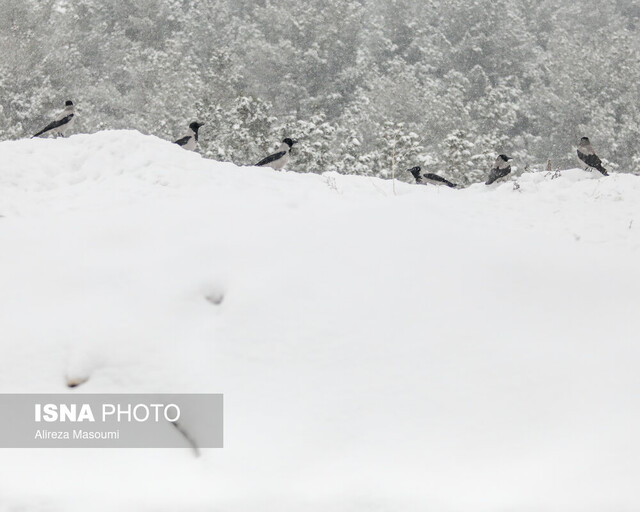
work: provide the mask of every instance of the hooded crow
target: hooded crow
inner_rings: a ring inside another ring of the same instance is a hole
[[[32,138],[47,134],[60,135],[64,136],[65,132],[72,126],[75,118],[75,109],[72,101],[66,101],[64,110],[58,115],[54,121],[49,124],[43,129],[34,135]]]
[[[501,153],[497,158],[485,184],[490,185],[496,181],[507,176],[511,171],[511,167],[509,161],[513,159]]]
[[[445,185],[451,188],[457,188],[457,185],[438,175],[432,173],[420,174],[421,170],[421,166],[417,166],[408,170],[413,176],[417,184],[427,185],[429,183],[435,185]]]
[[[597,169],[599,172],[605,176],[609,175],[606,169],[602,166],[602,162],[600,158],[596,155],[594,150],[588,138],[589,137],[582,137],[579,146],[577,150],[577,154],[580,160],[589,166],[589,167]]]
[[[288,138],[285,138],[282,143],[277,152],[268,156],[256,164],[256,166],[267,166],[277,170],[282,169],[287,163],[293,145],[299,141]]]
[[[193,122],[189,124],[189,129],[187,135],[173,142],[185,149],[192,151],[195,150],[198,140],[198,131],[201,126],[204,126],[205,123]]]

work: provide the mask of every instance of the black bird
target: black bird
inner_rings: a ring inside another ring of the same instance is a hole
[[[586,137],[582,137],[579,146],[577,150],[577,154],[580,160],[589,166],[589,167],[597,169],[599,172],[605,176],[609,175],[606,169],[602,165],[602,161],[596,154],[588,138]]]
[[[64,136],[65,132],[72,126],[75,119],[75,109],[72,101],[66,101],[64,110],[58,115],[54,121],[49,124],[43,129],[34,135],[32,138],[47,134],[51,134]]]
[[[432,173],[420,174],[421,170],[421,166],[417,166],[407,170],[413,175],[417,184],[427,185],[429,183],[436,185],[445,185],[451,188],[457,188],[457,185],[438,175]]]
[[[267,166],[277,170],[282,169],[287,163],[293,145],[299,142],[289,138],[285,138],[282,143],[277,152],[268,156],[256,164],[256,166]]]
[[[174,141],[174,143],[186,149],[191,151],[195,150],[198,140],[198,131],[201,126],[204,126],[204,123],[192,122],[189,126],[188,134],[180,139]]]
[[[501,153],[497,158],[485,184],[490,185],[496,181],[505,177],[511,173],[511,167],[509,161],[513,159]]]

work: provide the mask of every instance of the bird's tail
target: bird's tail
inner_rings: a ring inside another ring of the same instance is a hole
[[[602,165],[603,164],[599,164],[596,168],[599,172],[605,176],[609,176],[608,172],[607,171]]]

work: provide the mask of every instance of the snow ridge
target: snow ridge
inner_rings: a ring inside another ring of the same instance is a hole
[[[543,173],[522,174],[514,191],[513,181],[461,190],[396,183],[396,196],[390,181],[353,176],[301,174],[212,162],[160,139],[129,131],[111,131],[59,140],[0,142],[0,372],[1,392],[220,392],[225,394],[225,449],[205,452],[199,461],[183,451],[7,451],[0,467],[0,510],[193,510],[368,510],[372,507],[411,510],[600,510],[605,507],[637,508],[640,413],[637,409],[639,320],[640,180],[633,175],[600,176],[577,169],[565,171],[556,180]]]

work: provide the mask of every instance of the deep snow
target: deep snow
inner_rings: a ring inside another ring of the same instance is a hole
[[[640,505],[639,343],[640,177],[620,174],[605,178],[575,168],[554,179],[544,173],[522,175],[516,192],[512,182],[459,190],[396,183],[397,197],[390,181],[337,175],[305,175],[217,163],[163,141],[133,132],[114,131],[55,140],[26,140],[0,143],[0,391],[54,393],[145,392],[220,392],[225,394],[225,447],[194,459],[188,450],[5,450],[0,453],[0,511],[31,511],[357,511],[636,510]],[[65,378],[90,378],[77,390],[66,389]]]

